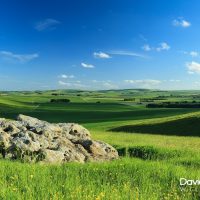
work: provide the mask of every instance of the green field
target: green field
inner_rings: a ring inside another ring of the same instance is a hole
[[[107,142],[116,147],[120,155],[120,159],[109,163],[91,163],[83,164],[69,163],[61,165],[45,165],[24,163],[0,160],[0,199],[59,199],[85,200],[94,199],[98,200],[103,199],[110,200],[125,199],[139,199],[143,200],[152,199],[189,199],[200,199],[200,186],[197,185],[180,187],[179,180],[181,178],[191,179],[195,180],[200,179],[200,108],[146,108],[147,103],[178,102],[200,102],[200,91],[164,91],[142,90],[133,90],[87,91],[66,90],[25,92],[0,92],[0,117],[13,119],[20,113],[51,122],[74,122],[82,124],[89,129],[93,138]],[[51,103],[50,99],[70,99],[71,103]]]

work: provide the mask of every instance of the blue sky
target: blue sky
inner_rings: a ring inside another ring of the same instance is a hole
[[[200,89],[200,12],[200,1],[196,0],[185,1],[181,0],[171,1],[165,0],[54,0],[0,0],[0,78],[0,90],[31,90],[62,89],[87,89],[91,90],[104,89],[138,88],[161,89]]]

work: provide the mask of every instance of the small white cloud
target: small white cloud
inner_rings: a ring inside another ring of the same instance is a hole
[[[69,79],[67,78],[72,79],[76,77],[74,75],[70,75],[62,74],[58,77],[65,79]]]
[[[32,54],[16,54],[9,51],[0,51],[0,56],[6,60],[11,61],[17,61],[21,63],[25,63],[30,61],[34,59],[39,57],[40,56],[36,53]]]
[[[173,27],[174,26],[186,28],[191,26],[191,23],[190,22],[183,19],[183,18],[179,18],[172,21],[172,23]]]
[[[199,52],[195,51],[189,51],[191,52],[187,51],[180,51],[178,52],[182,53],[186,55],[190,55],[192,57],[198,57],[199,56]]]
[[[145,51],[151,51],[153,49],[147,44],[146,44],[141,48]]]
[[[160,43],[160,46],[155,49],[159,52],[163,50],[169,50],[170,48],[170,46],[165,42]]]
[[[94,68],[94,65],[90,64],[87,64],[82,62],[81,65],[82,67],[87,68]]]
[[[46,19],[42,21],[36,23],[35,28],[36,30],[41,31],[48,30],[52,30],[56,28],[56,25],[60,24],[61,22],[57,20],[49,18],[47,19]]]
[[[66,78],[64,79],[68,78],[68,76],[64,74],[63,75],[62,73],[61,78]]]
[[[192,51],[188,53],[193,57],[197,57],[199,54],[199,53],[195,51]]]
[[[194,74],[194,72],[190,71],[188,71],[188,74]]]
[[[200,63],[198,63],[193,61],[189,63],[186,63],[186,66],[188,70],[188,73],[191,74],[197,73],[200,74]]]
[[[163,43],[160,43],[158,47],[153,47],[148,44],[143,45],[142,48],[144,51],[150,51],[155,50],[159,52],[165,50],[169,50],[171,47],[165,42],[161,42]]]
[[[94,52],[93,55],[95,58],[98,58],[107,59],[112,57],[108,54],[103,52]]]

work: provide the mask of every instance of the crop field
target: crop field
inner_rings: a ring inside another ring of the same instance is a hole
[[[0,199],[37,199],[104,200],[155,200],[172,200],[170,199],[183,200],[200,199],[200,185],[188,185],[180,186],[180,178],[184,178],[188,180],[200,180],[200,108],[193,108],[191,105],[200,103],[200,91],[163,91],[139,89],[128,90],[88,91],[66,90],[23,92],[0,92],[0,117],[4,118],[14,119],[19,114],[23,114],[35,117],[51,122],[72,122],[79,123],[86,127],[90,131],[93,138],[104,141],[114,146],[118,151],[120,159],[115,161],[102,163],[89,163],[83,164],[73,163],[69,163],[61,165],[47,165],[23,163],[16,161],[0,160]],[[149,108],[147,105],[151,103],[156,104],[190,105],[186,107],[169,108],[165,107],[159,108]],[[62,102],[64,98],[70,102]]]

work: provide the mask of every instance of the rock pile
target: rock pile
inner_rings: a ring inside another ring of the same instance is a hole
[[[116,150],[111,146],[103,142],[99,141],[92,140],[89,131],[80,125],[72,123],[62,123],[54,124],[39,120],[35,118],[23,115],[19,115],[16,121],[12,120],[7,120],[3,118],[0,118],[0,151],[3,158],[14,159],[19,159],[23,161],[34,162],[56,163],[71,162],[79,162],[83,163],[89,161],[107,161],[119,158]]]

